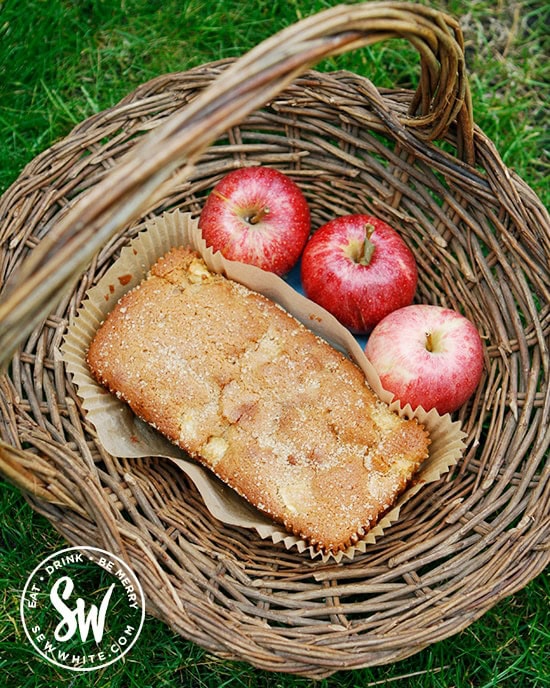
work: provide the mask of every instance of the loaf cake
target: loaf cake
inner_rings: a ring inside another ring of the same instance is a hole
[[[209,469],[262,512],[319,551],[333,554],[355,544],[394,504],[428,454],[429,437],[421,423],[399,417],[371,391],[360,368],[313,333],[276,303],[236,282],[210,271],[200,256],[190,249],[178,247],[157,261],[143,281],[121,299],[98,329],[87,354],[89,369],[98,382],[127,403],[136,414]]]

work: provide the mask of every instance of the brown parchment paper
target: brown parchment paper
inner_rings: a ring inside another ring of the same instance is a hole
[[[428,483],[440,479],[458,460],[463,452],[465,436],[458,421],[453,421],[449,415],[441,416],[434,410],[427,412],[420,408],[414,411],[408,406],[402,408],[381,385],[378,376],[354,336],[329,313],[297,292],[279,277],[252,266],[227,260],[207,247],[196,222],[190,215],[176,210],[146,222],[143,229],[130,244],[122,249],[120,257],[93,288],[88,291],[82,306],[71,321],[61,349],[63,359],[77,389],[88,418],[95,426],[100,442],[111,455],[121,457],[159,456],[173,461],[195,484],[211,514],[224,523],[255,529],[262,538],[271,538],[274,543],[283,542],[286,548],[296,547],[300,552],[309,551],[310,556],[339,561],[344,557],[351,558],[379,538],[388,527],[398,519],[402,505]],[[181,245],[190,246],[199,252],[210,269],[222,273],[277,302],[314,332],[345,353],[362,369],[369,384],[376,394],[401,416],[416,417],[429,430],[431,441],[429,455],[417,474],[414,485],[402,494],[396,505],[356,545],[336,554],[321,554],[258,511],[204,467],[191,459],[181,450],[135,416],[128,406],[97,384],[90,374],[85,358],[88,347],[99,326],[121,296],[144,279],[153,263],[172,248]]]

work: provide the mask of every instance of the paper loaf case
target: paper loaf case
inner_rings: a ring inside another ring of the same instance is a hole
[[[464,446],[464,435],[458,422],[453,422],[449,415],[441,416],[434,410],[426,412],[422,409],[401,408],[381,386],[379,378],[354,337],[330,314],[291,288],[283,279],[252,266],[230,261],[206,247],[196,221],[188,214],[173,210],[143,224],[144,228],[129,245],[122,249],[120,256],[96,285],[88,291],[81,307],[70,323],[62,348],[62,355],[76,387],[88,419],[95,426],[99,439],[105,450],[114,456],[125,457],[160,456],[175,462],[195,484],[211,514],[221,521],[233,525],[255,529],[262,538],[268,538],[325,560],[351,558],[381,536],[387,527],[398,519],[401,505],[426,484],[440,479],[461,456]],[[278,303],[307,327],[346,354],[361,368],[371,389],[399,415],[417,418],[427,429],[430,435],[429,456],[417,473],[413,484],[401,496],[394,507],[356,544],[343,552],[322,554],[265,516],[172,443],[136,417],[127,405],[108,392],[92,378],[86,362],[86,352],[99,326],[124,293],[138,285],[146,276],[151,266],[172,248],[182,245],[192,248],[201,255],[210,270],[219,272]]]

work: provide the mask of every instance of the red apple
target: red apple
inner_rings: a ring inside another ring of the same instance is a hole
[[[412,253],[398,233],[383,221],[367,215],[355,214],[340,217],[332,220],[317,230],[306,245],[302,256],[301,271],[302,286],[306,295],[331,313],[344,325],[354,333],[361,334],[368,332],[385,316],[392,311],[410,304],[414,298],[418,277],[416,262]]]
[[[413,409],[421,405],[426,411],[435,407],[440,414],[456,411],[473,394],[480,381],[483,368],[483,349],[480,335],[471,321],[454,310],[431,305],[412,305],[393,312],[384,318],[371,332],[365,350],[366,355],[378,373],[383,387],[394,394],[404,407],[408,402]]]
[[[223,254],[226,258],[255,265],[265,270],[281,275],[289,271],[297,262],[309,235],[311,222],[309,206],[301,190],[291,178],[274,168],[257,166],[238,169],[227,174],[214,188],[207,199],[199,219],[199,226],[207,244]]]

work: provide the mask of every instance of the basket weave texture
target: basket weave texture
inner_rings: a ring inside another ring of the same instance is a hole
[[[32,161],[0,201],[0,347],[7,369],[0,381],[0,469],[71,544],[100,546],[125,559],[137,574],[146,594],[148,611],[177,632],[223,658],[244,660],[260,668],[320,678],[338,670],[395,662],[463,629],[499,601],[529,583],[550,561],[550,477],[546,459],[549,444],[550,222],[546,210],[529,187],[502,163],[490,140],[472,122],[460,31],[454,19],[420,5],[376,2],[333,9],[300,22],[241,58],[162,76],[142,85],[116,106],[81,123],[68,136]],[[442,481],[428,485],[404,507],[399,522],[355,560],[324,564],[212,518],[194,487],[173,465],[154,457],[128,460],[109,456],[97,441],[58,353],[65,331],[85,295],[150,216],[176,207],[197,215],[209,190],[229,169],[256,164],[276,166],[298,182],[310,203],[314,228],[340,213],[371,212],[398,228],[415,254],[421,276],[416,300],[456,308],[478,325],[485,344],[485,373],[476,395],[458,413],[468,438],[464,457]],[[421,54],[419,91],[376,89],[367,79],[347,72],[321,73],[310,70],[320,58],[395,36],[409,39]]]

